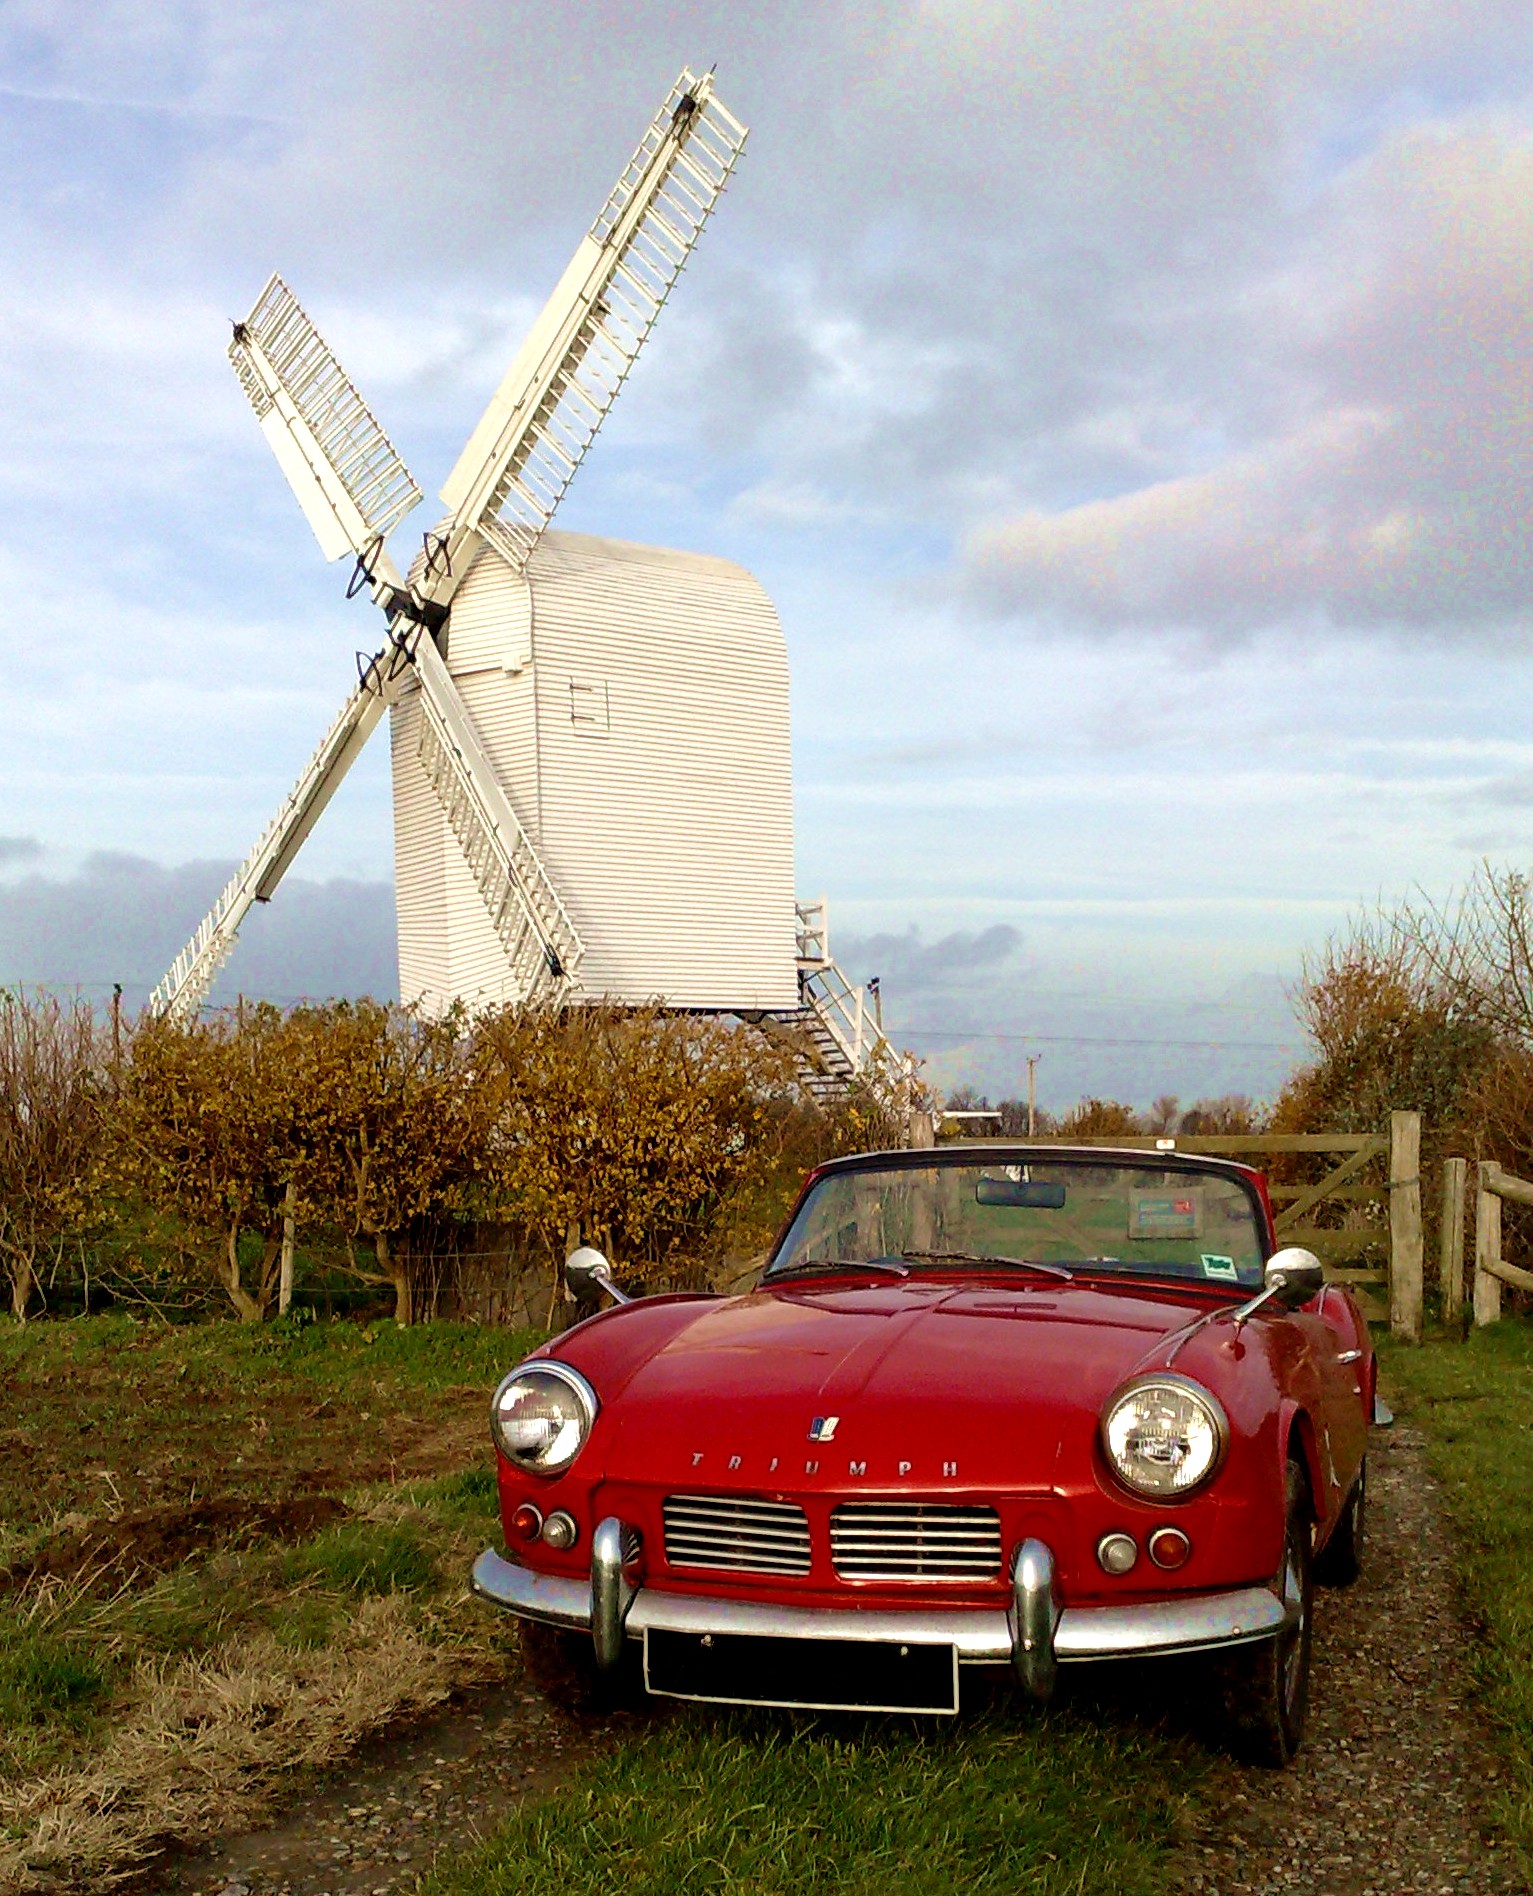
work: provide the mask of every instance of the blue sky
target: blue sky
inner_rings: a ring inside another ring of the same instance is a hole
[[[9,660],[0,766],[0,978],[146,988],[287,788],[336,706],[375,627],[319,557],[223,360],[228,323],[281,268],[430,491],[441,480],[531,317],[680,63],[717,64],[719,93],[753,128],[743,167],[565,505],[561,525],[720,552],[749,564],[779,603],[792,657],[799,888],[831,898],[833,942],[858,974],[881,973],[891,1020],[942,1081],[1016,1090],[1033,1049],[1045,1098],[1273,1090],[1300,1048],[1286,997],[1304,956],[1363,902],[1461,883],[1478,856],[1524,864],[1533,835],[1527,503],[1533,196],[1533,14],[1522,4],[1315,0],[887,0],[877,5],[177,4],[0,2],[0,556]],[[390,814],[383,742],[359,765],[230,969],[225,987],[298,994],[386,981]]]

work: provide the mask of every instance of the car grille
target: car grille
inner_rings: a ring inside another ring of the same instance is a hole
[[[807,1519],[799,1507],[742,1496],[672,1496],[666,1498],[663,1507],[666,1559],[670,1566],[794,1576],[806,1575],[810,1569],[810,1539]]]
[[[838,1577],[862,1579],[973,1579],[994,1577],[1001,1569],[1000,1520],[991,1508],[918,1503],[868,1503],[843,1504],[832,1511],[830,1528],[832,1559]]]

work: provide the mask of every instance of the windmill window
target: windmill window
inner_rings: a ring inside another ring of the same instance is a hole
[[[570,683],[570,713],[574,734],[587,737],[608,737],[611,731],[609,686],[605,681],[598,683],[583,682],[572,679]]]

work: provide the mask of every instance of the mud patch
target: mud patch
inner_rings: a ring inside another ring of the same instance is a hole
[[[75,1580],[90,1574],[104,1576],[121,1585],[161,1574],[204,1552],[262,1541],[297,1542],[351,1512],[334,1495],[302,1494],[266,1504],[233,1497],[213,1498],[183,1506],[143,1508],[74,1527],[48,1541],[36,1554],[0,1573],[0,1594],[11,1593],[41,1579]]]

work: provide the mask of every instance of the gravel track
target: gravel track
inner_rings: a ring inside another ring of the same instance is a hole
[[[1368,1537],[1363,1577],[1349,1590],[1317,1590],[1312,1693],[1306,1742],[1294,1764],[1282,1772],[1259,1772],[1221,1764],[1192,1837],[1185,1891],[1210,1896],[1494,1896],[1530,1889],[1517,1851],[1498,1835],[1487,1812],[1501,1769],[1483,1721],[1467,1696],[1461,1655],[1475,1636],[1459,1599],[1451,1567],[1451,1549],[1419,1431],[1402,1424],[1372,1434]]]
[[[1307,1741],[1296,1763],[1284,1772],[1250,1771],[1221,1760],[1184,1834],[1183,1896],[1502,1896],[1531,1889],[1515,1849],[1498,1837],[1487,1812],[1501,1769],[1482,1720],[1465,1695],[1461,1654],[1473,1634],[1456,1594],[1450,1551],[1420,1433],[1402,1424],[1373,1438],[1366,1572],[1354,1588],[1317,1594],[1314,1679]],[[595,1736],[521,1688],[490,1694],[418,1731],[385,1741],[275,1824],[162,1866],[141,1888],[188,1896],[400,1896],[438,1855],[456,1855],[524,1798],[550,1790],[590,1749]]]

